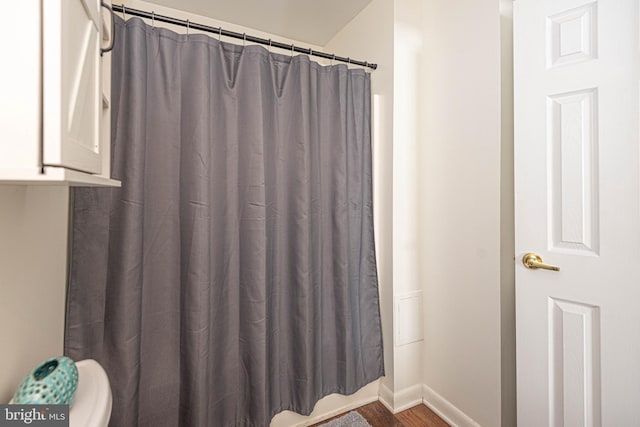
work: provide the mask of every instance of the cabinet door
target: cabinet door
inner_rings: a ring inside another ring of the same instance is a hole
[[[49,166],[58,166],[95,174],[102,174],[102,157],[100,139],[100,122],[102,107],[100,52],[102,21],[100,14],[100,4],[98,0],[45,0],[43,4],[43,33],[44,37],[43,68],[44,73],[43,102],[44,123],[43,164]]]

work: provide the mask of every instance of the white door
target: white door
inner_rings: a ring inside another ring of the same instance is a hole
[[[47,165],[65,167],[91,173],[100,174],[102,170],[102,159],[100,143],[100,121],[102,113],[101,73],[100,58],[102,20],[99,0],[43,0],[44,82],[43,94],[44,124],[43,163]]]
[[[640,426],[640,289],[639,62],[639,0],[514,0],[515,58],[516,184],[516,298],[518,427],[562,426],[567,427],[590,426],[617,427]],[[525,269],[521,260],[528,252],[537,253],[546,263],[560,267],[560,271]]]

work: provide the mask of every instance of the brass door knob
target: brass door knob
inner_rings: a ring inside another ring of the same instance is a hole
[[[542,259],[538,254],[532,253],[528,253],[523,256],[522,261],[525,267],[531,269],[542,269],[556,271],[560,271],[560,267],[550,265],[544,263]]]

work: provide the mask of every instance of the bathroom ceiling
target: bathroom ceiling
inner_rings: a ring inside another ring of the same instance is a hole
[[[221,20],[316,45],[323,46],[367,5],[372,0],[147,0],[156,4]]]

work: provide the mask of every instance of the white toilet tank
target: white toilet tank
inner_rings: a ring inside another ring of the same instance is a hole
[[[105,371],[99,363],[92,359],[87,359],[75,363],[78,370],[78,384],[73,404],[70,409],[69,420],[70,427],[106,427],[109,421],[112,407],[112,396],[109,381]]]

